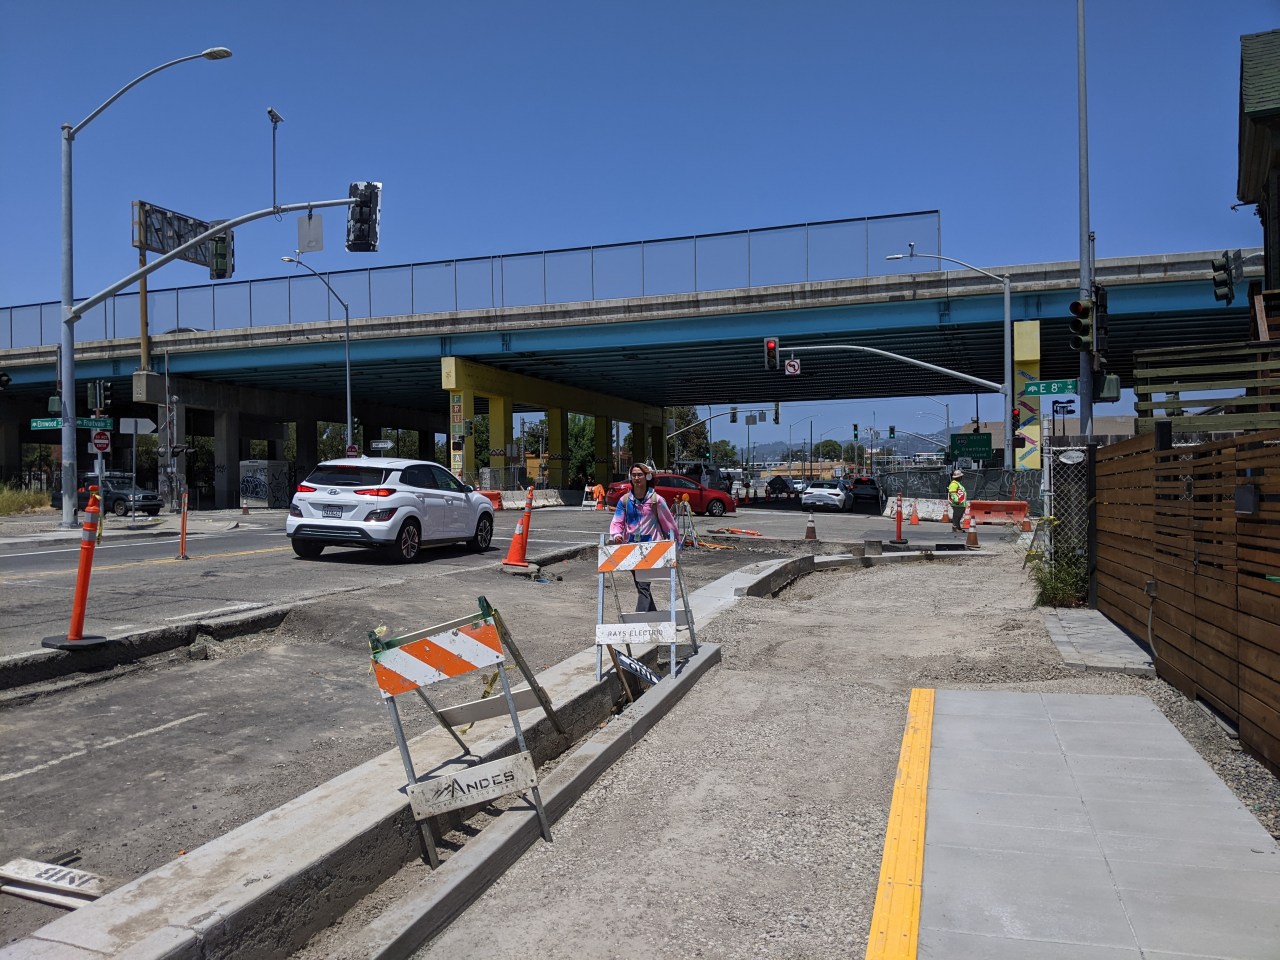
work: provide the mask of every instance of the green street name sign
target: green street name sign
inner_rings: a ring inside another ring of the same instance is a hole
[[[88,429],[112,430],[114,426],[114,418],[77,417],[76,422],[77,428]],[[31,419],[29,428],[33,430],[48,429],[61,429],[63,422],[63,418],[43,418],[41,419]]]
[[[965,433],[951,435],[950,456],[954,460],[964,457],[976,460],[992,460],[992,433]]]
[[[1026,384],[1025,395],[1030,396],[1057,395],[1078,395],[1078,379],[1064,379],[1062,380],[1036,381],[1030,381]]]

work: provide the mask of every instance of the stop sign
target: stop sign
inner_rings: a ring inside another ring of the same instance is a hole
[[[92,435],[92,444],[95,450],[102,452],[108,452],[111,448],[111,440],[110,433],[104,430],[97,430]]]
[[[354,444],[349,444],[346,449],[346,455],[349,457],[355,457],[359,455],[359,448]]]

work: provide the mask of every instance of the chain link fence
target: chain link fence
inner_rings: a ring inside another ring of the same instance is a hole
[[[1053,518],[1047,526],[1048,534],[1042,550],[1047,562],[1052,563],[1084,563],[1088,557],[1090,537],[1089,522],[1089,496],[1091,463],[1087,448],[1082,445],[1047,448],[1043,460],[1046,466],[1046,517]]]
[[[1039,470],[1012,471],[999,468],[965,470],[963,482],[969,500],[1023,500],[1029,503],[1029,513],[1034,516],[1043,515],[1042,476]],[[943,469],[910,469],[883,471],[876,473],[876,479],[884,499],[894,499],[900,492],[904,499],[946,499],[948,485],[951,478],[951,467]]]

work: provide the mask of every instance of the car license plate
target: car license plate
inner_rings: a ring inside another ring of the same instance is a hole
[[[327,505],[323,507],[323,518],[341,518],[343,512],[341,506],[331,506]]]

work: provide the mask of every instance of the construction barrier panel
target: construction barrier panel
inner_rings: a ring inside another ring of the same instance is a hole
[[[490,500],[495,510],[503,510],[503,496],[501,491],[479,490],[476,492]]]
[[[904,516],[910,517],[913,507],[919,520],[926,520],[942,522],[950,522],[950,507],[946,499],[938,499],[912,498],[904,495],[902,500],[903,504]],[[895,497],[887,502],[882,513],[883,517],[892,518],[896,517],[897,507],[897,502]]]
[[[978,524],[1021,523],[1029,519],[1029,509],[1027,501],[1005,501],[973,500],[970,503],[972,521]]]

